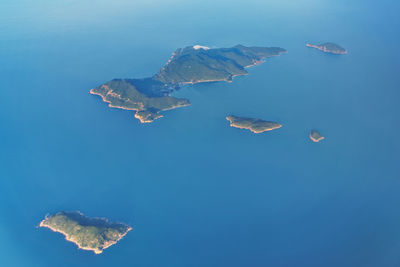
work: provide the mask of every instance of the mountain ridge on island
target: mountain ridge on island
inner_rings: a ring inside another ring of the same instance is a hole
[[[105,218],[93,218],[85,216],[84,214],[78,211],[71,212],[59,212],[54,215],[46,215],[45,219],[40,222],[39,227],[44,227],[64,235],[66,240],[71,242],[77,245],[79,249],[92,251],[96,254],[99,254],[109,247],[115,244],[129,232],[132,228],[126,224],[114,222],[111,222]]]
[[[231,48],[211,48],[198,45],[177,49],[169,60],[154,76],[141,79],[115,79],[90,90],[91,94],[102,96],[103,101],[109,103],[109,107],[113,107],[123,109],[136,111],[135,117],[143,123],[151,122],[164,116],[159,112],[189,105],[191,104],[188,99],[172,97],[171,94],[185,84],[192,84],[204,82],[209,82],[224,81],[231,82],[235,76],[244,75],[248,74],[245,68],[262,63],[267,58],[287,52],[285,49],[277,47],[247,47],[242,45],[238,45]]]

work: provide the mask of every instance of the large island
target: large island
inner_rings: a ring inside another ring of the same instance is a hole
[[[112,107],[136,111],[135,117],[143,123],[151,122],[161,117],[160,112],[167,110],[190,105],[190,100],[172,97],[171,94],[185,84],[191,84],[203,82],[225,81],[230,82],[236,76],[249,74],[245,68],[262,63],[266,58],[279,55],[287,51],[278,47],[248,47],[240,45],[230,48],[217,48],[213,49],[203,46],[196,45],[176,50],[165,66],[161,68],[159,72],[152,77],[140,79],[115,79],[90,90],[91,94],[98,95]]]
[[[135,117],[143,123],[151,122],[163,116],[158,112],[189,105],[191,103],[186,99],[175,98],[169,95],[175,88],[170,85],[164,84],[151,78],[144,79],[115,79],[90,90],[91,94],[102,96],[103,101],[109,103],[109,107],[118,108],[128,110],[136,110]]]
[[[315,48],[324,52],[328,53],[341,55],[342,54],[347,54],[347,50],[337,44],[329,42],[321,44],[317,45],[308,43],[305,45],[308,47]]]
[[[282,126],[282,125],[278,123],[254,118],[240,117],[231,115],[226,117],[226,119],[230,122],[230,126],[233,127],[243,129],[247,129],[257,134],[262,132],[269,131],[283,127]]]
[[[115,244],[131,230],[131,227],[125,224],[121,223],[110,222],[106,219],[102,218],[90,218],[79,212],[60,212],[56,214],[48,216],[40,222],[39,226],[48,228],[55,232],[63,234],[67,240],[76,244],[80,249],[93,251],[94,253],[99,254],[103,252],[103,250]]]

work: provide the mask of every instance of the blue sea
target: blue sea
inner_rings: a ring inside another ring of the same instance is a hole
[[[97,0],[1,0],[0,8],[0,266],[20,267],[110,267],[158,267],[162,266],[181,267],[267,267],[396,267],[400,266],[400,131],[399,18],[400,3],[396,0],[251,0],[243,1],[214,0],[194,1],[172,0]],[[264,64],[250,68],[247,76],[236,77],[232,83],[211,83],[186,86],[173,95],[190,99],[191,106],[163,112],[164,117],[150,124],[140,124],[133,112],[110,108],[99,97],[88,94],[90,89],[114,78],[139,78],[151,76],[165,64],[175,49],[196,44],[212,47],[229,47],[239,44],[253,46],[279,46],[288,50],[287,54],[268,59]],[[61,235],[36,226],[47,213],[78,210],[87,215],[128,223],[134,228],[125,238],[99,255],[78,249]],[[231,114],[265,119],[283,124],[278,130],[256,135],[248,131],[229,127],[225,117]],[[306,42],[321,43],[327,41],[338,43],[348,50],[348,55],[336,56],[305,47]],[[320,143],[312,143],[308,137],[310,129],[318,129],[326,138]]]

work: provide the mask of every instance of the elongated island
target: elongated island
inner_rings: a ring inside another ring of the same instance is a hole
[[[230,122],[230,126],[233,127],[243,129],[247,129],[256,134],[277,129],[282,127],[282,125],[278,123],[269,121],[265,121],[260,119],[243,117],[233,116],[235,115],[231,115],[226,117],[226,119]]]
[[[347,54],[347,50],[337,44],[329,42],[321,44],[317,45],[308,43],[305,45],[308,47],[315,48],[324,52],[327,53],[335,54],[340,55]]]
[[[183,85],[204,82],[226,81],[231,82],[233,77],[248,74],[245,68],[262,63],[267,57],[277,56],[287,51],[278,47],[247,47],[242,45],[238,45],[231,48],[217,48],[213,49],[203,46],[196,45],[188,47],[177,49],[165,65],[152,77],[140,79],[115,79],[90,90],[90,93],[101,97],[103,101],[108,103],[110,107],[136,111],[135,117],[143,123],[148,123],[162,117],[160,113],[162,111],[190,105],[189,100],[171,96],[171,93],[177,90]]]
[[[60,212],[54,215],[49,215],[45,217],[45,219],[40,222],[39,227],[43,227],[48,228],[55,232],[61,233],[65,236],[66,240],[75,243],[80,249],[93,251],[96,254],[100,254],[107,248],[115,244],[129,232],[132,228],[125,224],[121,223],[111,222],[104,218],[90,218],[79,212]]]

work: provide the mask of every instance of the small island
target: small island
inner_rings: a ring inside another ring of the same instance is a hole
[[[99,254],[103,252],[103,250],[115,244],[129,232],[132,228],[126,224],[111,222],[104,218],[90,218],[79,212],[60,212],[54,215],[49,215],[45,217],[45,219],[40,222],[39,227],[43,227],[48,228],[55,232],[61,233],[65,236],[66,240],[75,243],[80,249],[93,251],[95,254]]]
[[[334,54],[340,55],[347,54],[347,50],[337,44],[329,42],[318,45],[316,45],[308,43],[305,45],[308,47],[315,48],[324,52]]]
[[[230,122],[230,126],[233,127],[243,129],[247,129],[256,134],[277,129],[282,127],[282,125],[278,123],[269,121],[265,121],[260,119],[252,118],[240,117],[231,115],[226,117],[226,119]]]
[[[206,82],[226,81],[231,82],[233,77],[248,74],[245,68],[262,63],[266,58],[279,55],[287,51],[278,47],[247,47],[242,45],[238,45],[231,48],[211,48],[204,46],[196,45],[176,50],[166,64],[158,73],[151,77],[139,79],[115,79],[90,90],[91,94],[100,96],[104,102],[108,103],[110,107],[136,111],[135,117],[143,123],[147,123],[152,122],[157,119],[163,117],[160,112],[190,105],[189,100],[171,96],[172,93],[179,89],[182,85]]]
[[[311,131],[309,136],[312,141],[315,142],[319,142],[325,138],[324,136],[320,134],[317,130],[313,130]]]

